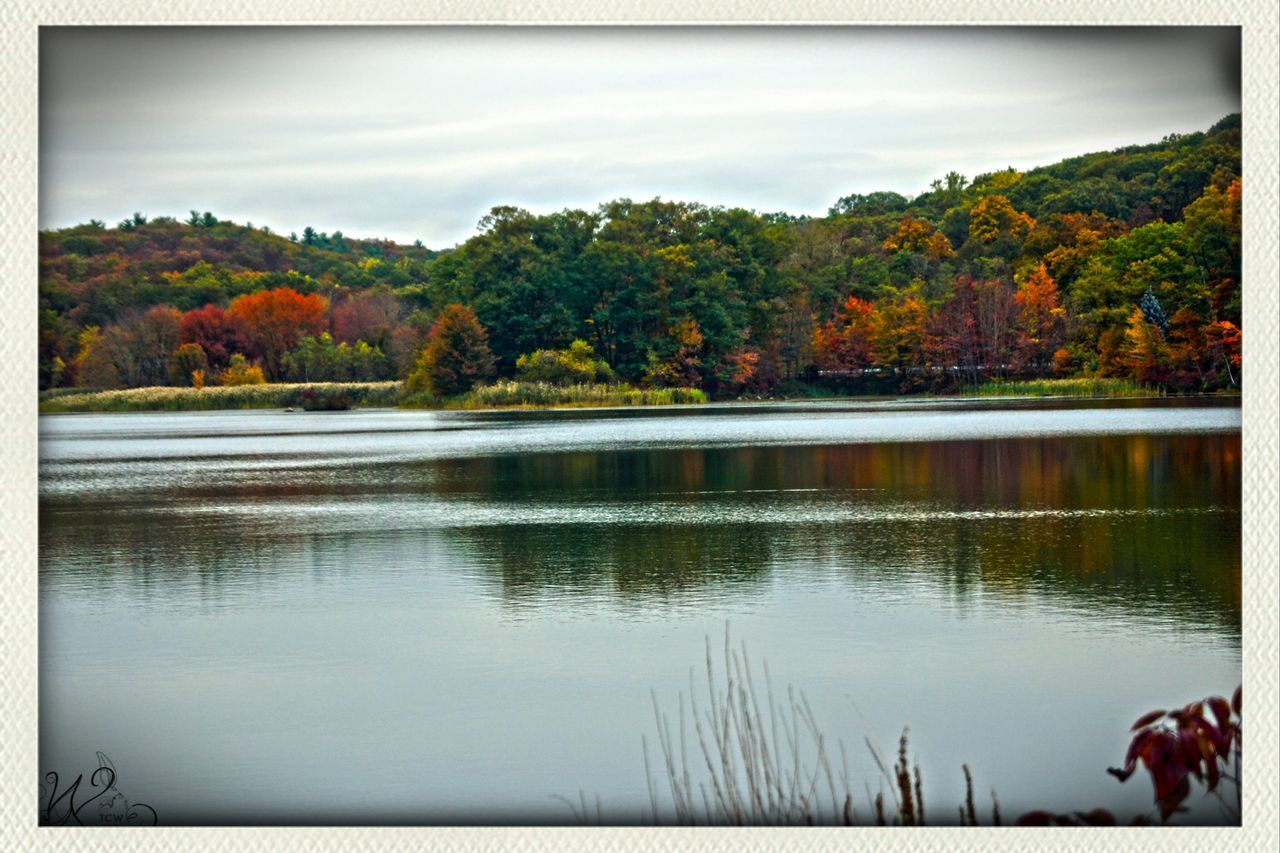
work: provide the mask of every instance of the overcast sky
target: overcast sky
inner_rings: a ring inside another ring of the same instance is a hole
[[[911,196],[952,168],[970,176],[1010,165],[1023,169],[1079,154],[1201,129],[1240,107],[1238,29],[617,28],[148,28],[41,29],[41,228],[59,227],[98,218],[113,224],[135,211],[184,217],[192,207],[287,234],[305,227],[447,247],[467,239],[490,206],[512,203],[539,212],[595,206],[612,198],[663,198],[818,216],[847,193],[892,190]]]

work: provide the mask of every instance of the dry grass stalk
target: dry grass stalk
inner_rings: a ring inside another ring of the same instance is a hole
[[[648,738],[642,738],[650,807],[648,819],[658,823],[728,825],[856,825],[858,820],[851,791],[844,746],[839,740],[839,783],[834,769],[830,747],[806,698],[788,687],[785,702],[776,701],[767,663],[764,667],[763,693],[758,689],[745,647],[733,649],[726,629],[722,669],[717,672],[708,638],[705,659],[706,678],[705,697],[702,701],[691,669],[688,701],[680,694],[676,724],[660,708],[656,693],[651,693],[661,762],[656,766],[650,760]],[[866,791],[869,812],[877,825],[920,826],[926,824],[921,769],[909,761],[907,733],[904,729],[892,771],[869,739],[864,741],[881,773],[881,792]],[[959,810],[962,825],[975,825],[971,774],[964,766],[968,797]],[[886,803],[886,789],[894,802]]]

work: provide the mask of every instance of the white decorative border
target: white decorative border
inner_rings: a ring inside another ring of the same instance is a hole
[[[9,850],[288,850],[418,849],[547,851],[632,849],[729,851],[774,849],[834,851],[862,845],[885,850],[1178,850],[1273,850],[1280,826],[1277,792],[1277,613],[1280,564],[1277,536],[1280,421],[1277,417],[1278,255],[1277,186],[1280,174],[1278,15],[1275,0],[1116,2],[1112,0],[897,0],[795,0],[771,3],[728,0],[547,0],[506,3],[495,0],[454,0],[426,5],[404,0],[336,0],[320,5],[298,0],[241,0],[219,4],[189,0],[0,0],[0,563],[5,571],[0,588],[0,775],[0,845]],[[36,827],[37,497],[36,328],[37,306],[37,34],[40,24],[288,24],[309,23],[759,24],[908,23],[1241,25],[1243,33],[1245,363],[1243,412],[1244,496],[1243,612],[1245,691],[1250,729],[1245,771],[1244,828],[1035,830],[1025,829],[843,829],[690,830],[686,829],[218,828],[53,829]]]

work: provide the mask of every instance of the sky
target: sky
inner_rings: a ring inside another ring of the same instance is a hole
[[[820,216],[841,196],[887,189],[914,196],[951,169],[969,176],[1012,166],[1023,170],[1071,156],[1201,130],[1240,108],[1240,42],[1237,28],[534,28],[506,27],[300,28],[45,28],[40,31],[40,227],[55,228],[100,219],[112,224],[136,212],[185,218],[192,208],[288,234],[306,227],[446,248],[468,239],[491,206],[512,204],[540,213],[597,206],[614,198],[660,198]]]

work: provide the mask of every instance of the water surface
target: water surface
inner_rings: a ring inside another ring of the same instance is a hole
[[[121,791],[156,808],[162,822],[559,822],[572,816],[553,795],[599,797],[607,820],[634,822],[648,803],[641,735],[655,739],[650,690],[673,716],[708,636],[718,647],[727,623],[757,661],[767,659],[775,686],[802,689],[829,739],[844,739],[856,791],[879,787],[864,735],[889,752],[908,725],[934,815],[953,814],[963,795],[962,761],[973,769],[979,795],[995,788],[1006,816],[1033,808],[1148,811],[1151,789],[1139,777],[1122,786],[1104,772],[1123,759],[1128,726],[1140,712],[1232,690],[1240,679],[1240,408],[1211,400],[1070,404],[938,401],[559,412],[445,413],[370,410],[345,413],[231,412],[46,416],[41,419],[41,767],[82,773],[101,749],[119,770]],[[1202,803],[1193,820],[1221,819]]]

